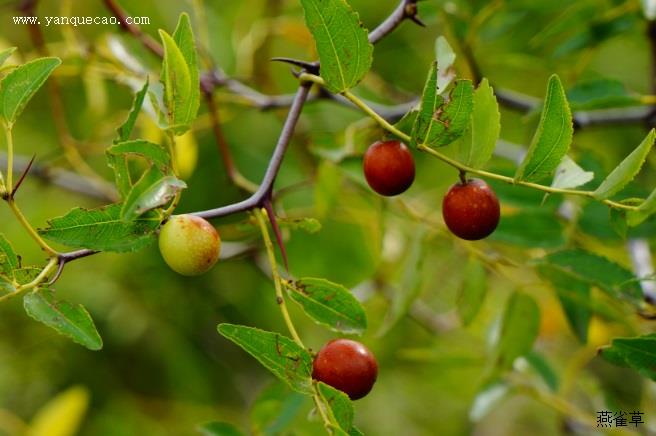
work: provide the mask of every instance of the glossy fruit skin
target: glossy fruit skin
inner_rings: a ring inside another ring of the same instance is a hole
[[[497,196],[487,183],[479,179],[471,179],[464,184],[460,182],[453,185],[449,190],[443,200],[442,210],[444,220],[451,233],[465,240],[480,240],[490,235],[496,228],[500,219],[500,206]]]
[[[316,380],[321,381],[347,394],[351,400],[357,400],[367,395],[371,390],[377,378],[378,366],[374,355],[361,343],[347,339],[335,339],[325,344],[316,356],[313,362],[313,370],[312,377]]]
[[[211,224],[202,218],[191,215],[177,215],[172,217],[160,228],[159,246],[162,256],[170,268],[182,275],[193,276],[205,273],[216,263],[219,257],[221,245],[221,240],[217,231]]]
[[[395,140],[376,142],[369,147],[364,156],[363,163],[363,168],[365,177],[370,187],[379,194],[385,196],[394,196],[402,193],[408,189],[413,183],[415,176],[415,166],[413,156],[405,144]]]

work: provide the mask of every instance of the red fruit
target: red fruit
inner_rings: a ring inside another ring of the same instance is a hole
[[[363,164],[364,174],[369,185],[373,190],[381,195],[388,196],[395,196],[405,191],[412,185],[415,175],[415,168],[413,156],[407,147],[402,143],[396,140],[380,141],[373,144],[369,147],[364,156]]]
[[[497,196],[487,183],[479,179],[472,179],[464,183],[456,183],[449,190],[443,200],[442,209],[444,221],[451,232],[462,239],[469,240],[477,240],[485,238],[495,230],[499,222],[500,216],[500,208]]]
[[[374,355],[361,343],[346,339],[336,339],[326,343],[314,359],[312,377],[316,380],[323,382],[347,394],[351,400],[357,400],[367,395],[373,387],[377,377],[378,367]]]

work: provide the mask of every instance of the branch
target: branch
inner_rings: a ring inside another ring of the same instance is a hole
[[[103,0],[106,6],[119,21],[120,27],[134,36],[141,41],[142,44],[153,53],[159,57],[163,57],[163,48],[157,43],[158,42],[141,30],[140,26],[128,23],[127,19],[128,17],[124,10],[113,0]]]
[[[584,111],[575,111],[572,115],[575,128],[582,128],[597,125],[624,124],[634,124],[644,123],[651,115],[653,110],[651,106],[636,106],[624,108],[614,108]],[[542,100],[531,96],[514,91],[505,89],[494,89],[498,102],[508,108],[524,112],[529,112],[537,108],[542,104]]]
[[[369,42],[374,45],[396,29],[405,19],[409,19],[422,26],[425,26],[417,17],[417,2],[420,0],[401,0],[397,7],[382,23],[369,33]]]
[[[112,201],[116,196],[108,196],[104,189],[98,189],[95,184],[95,180],[85,177],[64,169],[40,164],[34,164],[30,171],[30,175],[60,188],[104,201]],[[23,173],[26,169],[29,163],[30,159],[23,156],[14,156],[13,170],[17,173]],[[7,162],[7,157],[5,153],[0,153],[0,166],[5,166]]]

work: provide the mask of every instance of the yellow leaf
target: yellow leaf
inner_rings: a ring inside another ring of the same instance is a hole
[[[193,174],[198,160],[198,146],[192,131],[189,131],[184,134],[176,138],[176,166],[179,178],[186,180]]]
[[[56,396],[43,406],[35,415],[30,425],[27,436],[72,436],[76,434],[88,407],[89,399],[89,394],[87,388],[80,386],[74,386]]]

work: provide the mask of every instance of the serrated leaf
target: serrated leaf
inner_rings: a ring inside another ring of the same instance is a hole
[[[544,257],[538,261],[562,269],[578,279],[596,286],[613,297],[617,298],[624,297],[636,304],[642,301],[642,291],[634,274],[627,269],[608,259],[580,249],[570,249],[554,252]]]
[[[456,55],[452,48],[444,36],[439,36],[435,42],[435,51],[438,69],[437,86],[438,92],[441,93],[447,89],[455,77],[455,71],[452,69],[456,59]]]
[[[186,184],[174,176],[165,176],[160,170],[153,166],[144,173],[140,180],[135,183],[126,198],[121,209],[121,219],[125,222],[130,222],[146,212],[165,205],[181,190],[186,188]]]
[[[11,244],[6,238],[4,234],[0,234],[0,255],[2,255],[0,262],[0,273],[3,274],[9,278],[14,278],[14,270],[19,268],[20,264],[20,261]]]
[[[1,50],[0,51],[0,68],[15,51],[17,47],[12,47]]]
[[[354,87],[371,68],[373,47],[368,40],[367,30],[362,26],[357,13],[353,11],[345,0],[301,0],[305,15],[306,24],[314,38],[321,65],[321,76],[325,81],[327,89],[333,93],[339,93]]]
[[[583,169],[573,160],[569,156],[565,155],[556,170],[551,186],[555,188],[564,189],[572,189],[586,184],[594,178],[594,173]]]
[[[600,200],[607,199],[621,191],[637,175],[646,159],[649,152],[653,147],[656,136],[656,130],[652,129],[638,147],[630,154],[611,172],[597,189],[593,193],[594,197]]]
[[[497,364],[500,369],[510,369],[515,359],[528,353],[532,348],[534,342],[538,335],[540,322],[540,312],[537,304],[533,298],[526,294],[519,292],[514,292],[511,296],[507,303],[503,318],[499,340],[497,347]]]
[[[265,367],[281,380],[288,384],[293,390],[305,394],[312,394],[312,358],[308,352],[289,338],[280,334],[249,327],[225,323],[218,326],[219,333],[239,346],[254,357]]]
[[[303,278],[294,282],[287,282],[286,288],[291,298],[302,307],[306,314],[317,322],[326,326],[335,331],[350,334],[362,334],[367,326],[366,314],[357,299],[344,287],[324,279],[314,278]]]
[[[0,81],[0,117],[9,125],[13,125],[23,110],[26,105],[47,79],[55,68],[61,64],[61,60],[57,58],[40,58],[33,61],[23,64],[12,71]]]
[[[481,307],[485,297],[487,289],[487,275],[484,267],[479,261],[471,257],[468,261],[463,273],[464,280],[457,301],[457,306],[458,312],[462,321],[465,326],[469,325],[474,318],[478,313]]]
[[[466,165],[475,168],[481,168],[489,161],[493,154],[500,131],[500,114],[498,104],[492,88],[488,83],[487,79],[483,79],[473,96],[473,108],[470,125],[467,129],[459,146],[459,160]]]
[[[572,330],[581,343],[587,343],[588,329],[592,314],[590,308],[584,303],[590,300],[591,291],[589,283],[578,279],[572,275],[560,269],[545,265],[538,265],[538,271],[541,277],[552,284],[555,289],[564,312]]]
[[[643,376],[656,381],[656,367],[653,362],[656,362],[656,334],[654,333],[637,337],[629,338],[619,338],[613,339],[611,346],[600,349],[600,355],[613,364],[632,368],[637,371]]]
[[[203,424],[198,427],[198,431],[204,436],[243,436],[242,432],[232,424],[224,422],[213,421]]]
[[[317,386],[319,394],[325,405],[328,405],[328,415],[332,425],[340,429],[345,432],[347,432],[352,428],[354,415],[354,410],[352,402],[346,394],[322,382],[318,382]]]
[[[444,98],[437,93],[437,63],[433,64],[423,91],[420,108],[412,130],[413,144],[423,144],[433,147],[437,147],[447,145],[462,136],[469,125],[473,106],[473,86],[470,80],[458,80],[451,91],[449,99],[446,103]]]
[[[39,436],[43,435],[54,436],[73,436],[77,434],[80,426],[88,408],[90,397],[88,390],[81,386],[75,386],[58,394],[39,409],[29,425],[28,436]]]
[[[561,82],[557,75],[552,75],[547,86],[547,91],[539,124],[533,138],[527,154],[515,175],[515,180],[519,181],[538,182],[552,175],[566,154],[572,141],[573,132],[572,115]]]
[[[196,58],[194,42],[188,14],[182,13],[173,37],[163,30],[159,31],[164,49],[164,58],[162,66],[161,81],[164,86],[164,101],[168,111],[168,121],[169,127],[177,136],[186,132],[195,118],[198,110],[200,99],[198,68]]]
[[[115,144],[128,141],[136,122],[138,116],[141,110],[149,85],[148,78],[140,91],[135,94],[134,100],[126,121],[117,129],[118,137],[114,141]]]
[[[94,250],[122,252],[135,251],[143,248],[154,241],[154,232],[158,227],[161,221],[157,215],[146,215],[128,223],[121,220],[120,216],[121,208],[120,203],[96,209],[88,210],[76,207],[64,216],[48,220],[49,228],[39,229],[39,234],[48,239],[72,247],[81,247]]]
[[[82,305],[75,305],[62,301],[57,301],[54,296],[53,292],[47,289],[40,289],[36,291],[29,293],[24,297],[24,307],[28,315],[40,322],[52,328],[61,334],[67,336],[75,342],[91,350],[98,350],[102,348],[102,341],[89,314]]]

